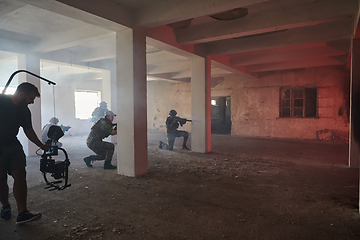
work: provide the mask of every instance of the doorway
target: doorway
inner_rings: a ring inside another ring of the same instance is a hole
[[[231,134],[231,97],[218,97],[214,98],[211,98],[211,133],[214,134]]]

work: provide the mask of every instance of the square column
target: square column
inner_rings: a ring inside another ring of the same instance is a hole
[[[357,67],[360,63],[360,39],[354,39],[352,49],[352,64],[351,68],[350,91],[350,127],[349,131],[350,133],[349,140],[350,138],[349,147],[349,168],[359,168],[359,153],[360,125],[359,121],[360,119],[360,114],[359,110],[360,106],[360,69]]]
[[[19,55],[18,60],[18,70],[26,70],[40,76],[40,60],[38,56],[30,54],[25,55]],[[41,119],[41,96],[40,98],[36,98],[33,104],[28,105],[31,112],[32,120],[32,125],[34,130],[41,140],[41,124],[42,126]],[[18,137],[23,147],[26,156],[36,156],[36,151],[39,147],[32,143],[25,135],[21,127]],[[41,94],[40,79],[36,77],[24,72],[17,73],[19,84],[23,82],[28,82],[34,84],[38,89]]]
[[[133,177],[142,175],[146,173],[148,169],[147,136],[147,105],[146,58],[146,39],[145,30],[138,28],[133,29],[129,29],[116,33],[116,66],[117,88],[117,121],[118,125],[117,144],[117,151],[118,173],[124,175]]]
[[[115,113],[117,108],[113,107],[112,101],[113,97],[112,92],[111,71],[110,70],[103,70],[102,73],[102,83],[101,100],[106,102],[107,104],[107,108]],[[110,137],[106,138],[106,141],[110,141],[115,144],[116,142],[117,144],[117,136],[108,136]],[[115,85],[116,87],[116,83],[115,81]]]
[[[203,57],[194,57],[191,62],[191,102],[192,110],[191,108],[192,117],[191,140],[191,151],[201,153],[206,153],[211,151],[211,60],[209,56]]]
[[[101,100],[106,102],[109,110],[112,110],[112,105],[111,101],[112,97],[111,90],[111,75],[110,70],[103,70],[102,73],[102,89]]]

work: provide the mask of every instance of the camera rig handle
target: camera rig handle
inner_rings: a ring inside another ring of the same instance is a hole
[[[47,82],[48,82],[49,86],[51,84],[55,85],[57,84],[53,82],[44,78],[33,73],[26,70],[20,70],[16,71],[11,75],[2,92],[3,95],[6,91],[6,90],[10,84],[13,78],[17,73],[21,72],[25,72],[29,74],[39,78]]]
[[[57,150],[55,151],[59,150],[63,151],[63,152],[65,156],[65,160],[63,161],[56,161],[52,159],[51,154],[44,153],[41,158],[40,163],[40,170],[43,174],[44,178],[45,181],[48,186],[44,189],[51,189],[48,191],[59,190],[63,190],[72,185],[68,183],[68,168],[70,164],[67,153],[64,148],[60,148],[56,146]],[[47,173],[51,173],[51,175],[56,181],[51,182],[48,180],[46,175]],[[63,182],[61,181],[63,180],[57,180],[59,179],[64,179],[64,185],[62,186],[57,185]]]

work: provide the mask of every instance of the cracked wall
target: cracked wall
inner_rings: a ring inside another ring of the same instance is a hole
[[[256,137],[294,138],[303,139],[316,139],[332,141],[347,141],[349,128],[348,117],[349,104],[348,99],[349,77],[343,69],[331,67],[309,69],[262,74],[258,79],[243,79],[237,76],[229,76],[212,88],[212,97],[231,96],[231,107],[232,135]],[[164,123],[170,109],[176,109],[181,117],[191,118],[191,83],[178,83],[154,81],[148,83],[148,130],[165,131]],[[317,87],[318,118],[279,118],[280,87]],[[190,124],[186,126],[186,130],[191,131]]]

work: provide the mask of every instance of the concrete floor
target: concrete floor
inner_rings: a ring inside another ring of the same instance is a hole
[[[358,206],[359,170],[347,168],[348,145],[306,140],[245,138],[226,135],[212,135],[212,153],[200,154],[180,150],[181,140],[176,141],[174,151],[167,151],[158,148],[158,141],[167,139],[165,133],[148,133],[149,173],[139,178],[127,178],[102,169],[103,162],[95,162],[94,168],[87,168],[81,159],[92,152],[85,146],[85,137],[73,136],[66,136],[61,139],[71,161],[70,172],[71,187],[63,191],[49,192],[43,189],[45,185],[39,170],[39,157],[28,157],[28,165],[29,207],[45,214],[40,221],[29,224],[24,228],[12,225],[15,220],[0,223],[0,239],[217,239],[221,238],[238,239],[360,239]],[[86,189],[92,189],[91,198]],[[15,204],[11,194],[11,204]]]
[[[280,139],[268,138],[252,138],[218,134],[212,134],[212,152],[204,155],[210,156],[218,154],[228,156],[228,158],[237,157],[248,159],[267,159],[283,161],[306,162],[310,164],[329,164],[346,169],[348,165],[348,144],[323,142],[315,140]],[[85,145],[86,136],[73,136],[65,135],[60,141],[64,144],[63,148],[68,152],[71,163],[71,169],[84,168],[82,158],[94,153]],[[33,186],[42,182],[43,177],[39,175],[39,164],[40,156],[38,157],[28,157],[27,161],[28,181],[29,186]],[[157,149],[159,140],[166,142],[166,134],[161,132],[148,132],[148,145],[149,149]],[[182,140],[178,138],[175,143],[175,149],[181,149]],[[112,164],[116,165],[116,149],[115,151]],[[191,147],[191,136],[187,145]],[[60,154],[59,160],[64,160]],[[355,171],[353,168],[348,171]]]

